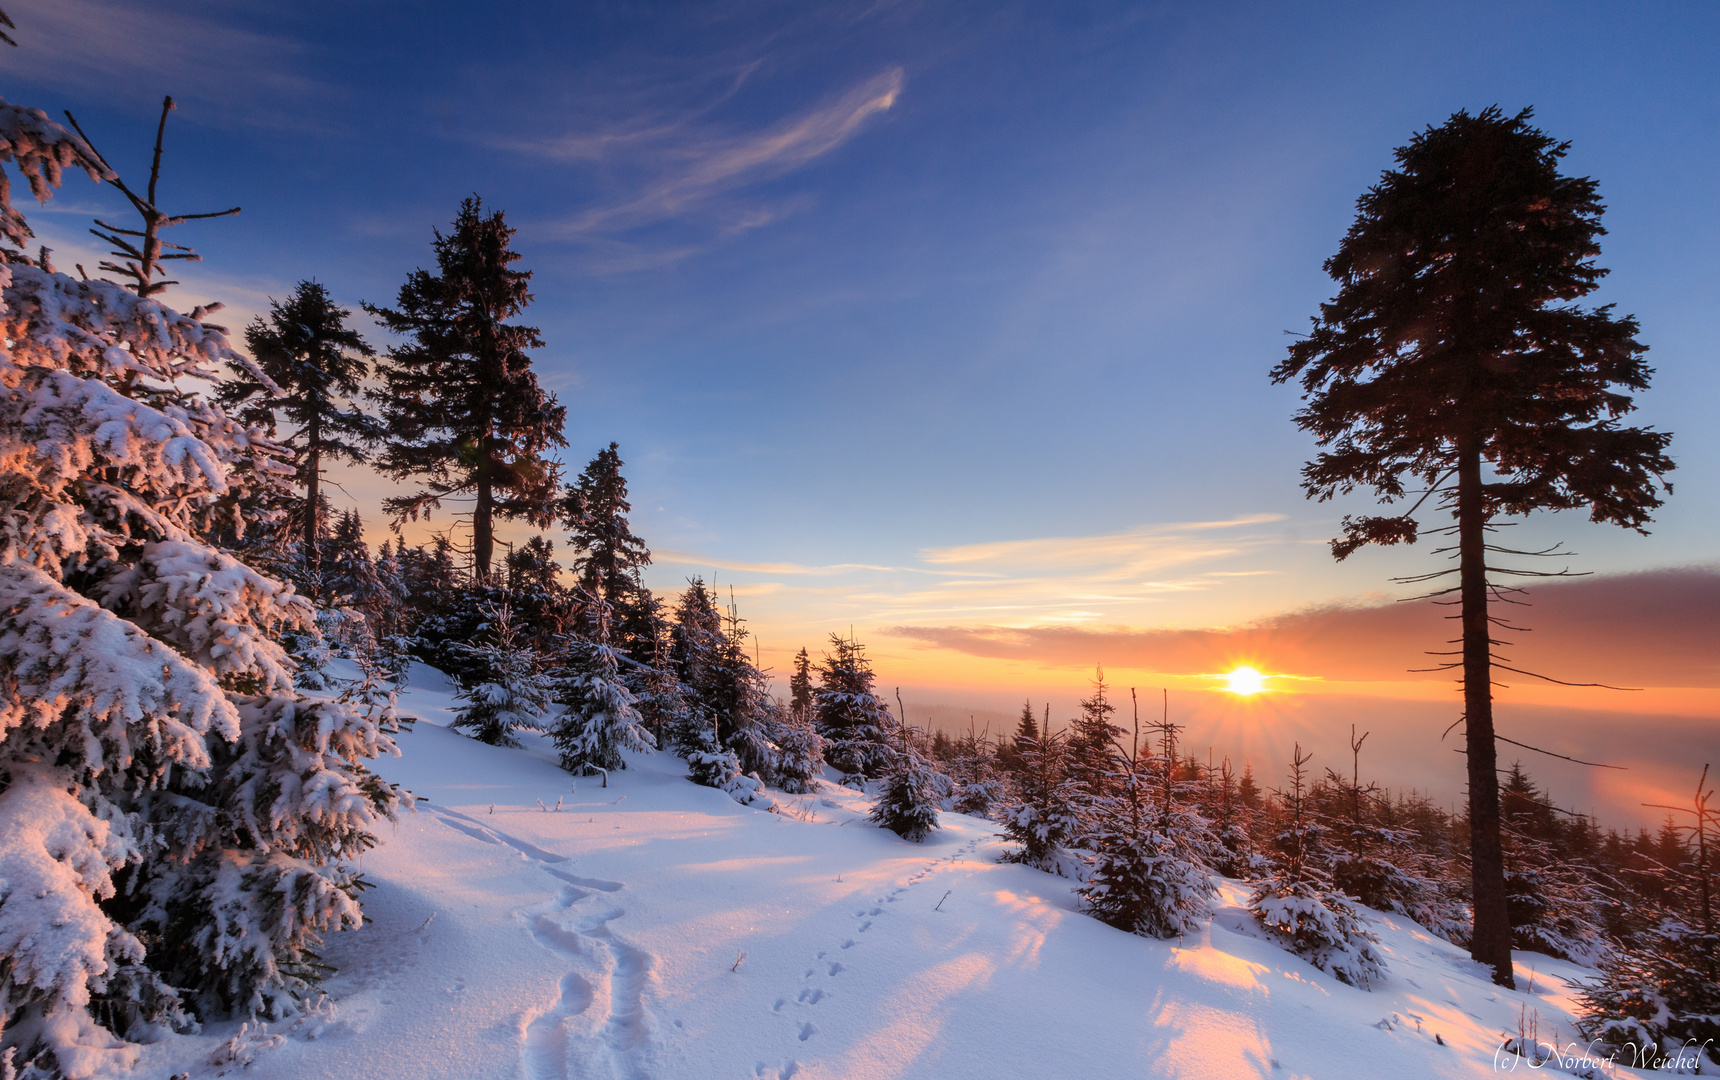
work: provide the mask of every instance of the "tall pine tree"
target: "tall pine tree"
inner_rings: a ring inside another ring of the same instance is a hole
[[[519,519],[543,528],[552,522],[559,469],[544,453],[564,444],[565,408],[539,386],[526,350],[543,346],[536,328],[508,322],[530,304],[529,272],[511,268],[521,256],[509,248],[515,233],[499,210],[486,215],[476,195],[464,200],[450,234],[435,233],[436,273],[415,270],[400,290],[394,309],[364,305],[390,331],[411,339],[391,349],[382,371],[385,387],[373,395],[387,426],[388,444],[379,464],[394,479],[422,478],[422,487],[413,494],[385,500],[384,506],[399,519],[417,519],[453,496],[471,499],[473,579],[487,583],[493,570],[496,519]]]
[[[382,426],[357,405],[374,351],[357,332],[345,324],[351,312],[334,304],[325,287],[313,280],[300,281],[285,304],[271,299],[269,318],[257,317],[244,333],[258,369],[285,393],[278,396],[244,366],[230,365],[232,377],[218,388],[217,398],[247,424],[262,426],[273,435],[281,419],[294,429],[284,440],[294,451],[298,485],[305,492],[297,520],[303,580],[316,588],[321,576],[322,475],[328,463],[337,461],[362,462],[383,433]]]
[[[1415,514],[1430,497],[1450,515],[1457,566],[1420,580],[1455,574],[1462,630],[1460,656],[1451,663],[1463,684],[1474,916],[1471,953],[1503,986],[1513,986],[1492,697],[1497,621],[1488,612],[1500,554],[1521,554],[1487,542],[1492,520],[1542,509],[1585,509],[1591,519],[1644,532],[1673,461],[1665,454],[1670,435],[1620,424],[1651,377],[1635,319],[1571,303],[1595,290],[1606,271],[1596,264],[1602,209],[1595,180],[1560,174],[1567,147],[1530,125],[1529,109],[1508,118],[1495,106],[1473,116],[1462,110],[1394,151],[1398,163],[1358,200],[1358,216],[1325,269],[1340,288],[1270,377],[1300,382],[1306,403],[1295,419],[1324,449],[1302,470],[1306,495],[1323,501],[1365,487],[1386,504],[1413,497],[1414,505],[1394,515],[1346,517],[1332,553],[1340,560],[1367,544],[1414,543],[1421,528]]]

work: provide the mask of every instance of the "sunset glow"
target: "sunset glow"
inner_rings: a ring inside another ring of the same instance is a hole
[[[1226,688],[1229,692],[1242,696],[1250,696],[1264,691],[1266,676],[1251,666],[1239,666],[1231,671],[1225,676],[1227,684]]]

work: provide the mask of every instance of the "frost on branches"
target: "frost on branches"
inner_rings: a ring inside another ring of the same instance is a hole
[[[569,639],[570,661],[555,695],[564,708],[563,716],[551,735],[561,754],[562,767],[579,775],[627,768],[622,750],[637,752],[656,748],[655,739],[638,712],[636,698],[621,679],[618,653],[604,640]]]
[[[314,949],[324,933],[358,924],[357,878],[339,864],[371,844],[375,822],[394,813],[401,794],[365,771],[364,758],[393,751],[391,712],[358,700],[301,698],[293,689],[294,665],[275,641],[282,629],[309,623],[312,609],[288,587],[263,576],[204,540],[219,530],[242,531],[240,500],[287,474],[280,449],[232,422],[218,407],[175,386],[179,376],[211,378],[222,360],[245,365],[218,330],[108,282],[78,280],[30,265],[11,251],[0,267],[0,1025],[14,1064],[75,1079],[124,1066],[136,1057],[125,1038],[215,1012],[279,1013],[309,987]],[[13,161],[43,199],[68,167],[111,177],[83,142],[37,112],[0,103],[0,161]],[[0,182],[0,235],[20,248],[31,236]]]
[[[1287,816],[1283,829],[1273,840],[1272,872],[1255,886],[1248,905],[1258,922],[1282,946],[1345,983],[1365,989],[1386,972],[1377,937],[1366,927],[1360,906],[1333,885],[1330,875],[1319,863],[1316,840],[1324,831],[1308,799],[1305,766],[1309,758],[1297,745],[1289,773],[1290,791],[1281,792]]]
[[[541,658],[519,632],[508,605],[502,604],[490,606],[486,615],[496,638],[495,643],[462,644],[457,646],[469,659],[475,676],[462,684],[456,696],[465,703],[449,726],[457,730],[469,730],[474,738],[491,745],[514,747],[521,745],[512,732],[519,730],[540,731],[554,690],[552,679],[542,672]]]

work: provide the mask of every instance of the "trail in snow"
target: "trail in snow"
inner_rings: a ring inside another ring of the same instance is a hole
[[[538,944],[572,966],[561,979],[558,1001],[524,1023],[521,1047],[522,1069],[527,1080],[650,1080],[643,1061],[651,1040],[652,1023],[643,1002],[652,967],[651,955],[615,935],[609,924],[627,913],[618,906],[597,912],[587,911],[582,902],[598,894],[616,894],[626,883],[577,875],[559,867],[573,860],[511,835],[460,812],[440,806],[430,806],[438,820],[454,830],[484,842],[509,847],[562,884],[553,900],[517,912]]]

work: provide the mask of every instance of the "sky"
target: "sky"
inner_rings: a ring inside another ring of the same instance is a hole
[[[1720,199],[1720,8],[1703,3],[1189,4],[1099,3],[295,3],[9,0],[21,47],[4,54],[7,99],[74,114],[122,174],[142,176],[162,94],[174,95],[162,192],[171,209],[244,211],[177,230],[206,260],[184,268],[181,304],[223,300],[235,328],[312,276],[346,306],[389,302],[469,193],[506,212],[533,283],[539,377],[568,408],[566,474],[618,441],[655,589],[675,591],[694,573],[732,593],[770,666],[851,630],[914,711],[1004,725],[1025,696],[1068,715],[1100,662],[1116,687],[1169,688],[1194,725],[1307,730],[1323,753],[1354,716],[1394,719],[1410,755],[1457,706],[1449,684],[1423,668],[1443,625],[1394,578],[1439,567],[1429,544],[1332,561],[1325,542],[1368,501],[1307,502],[1297,477],[1314,446],[1291,422],[1299,397],[1266,375],[1334,286],[1320,269],[1396,146],[1459,109],[1534,107],[1536,124],[1571,144],[1566,171],[1596,178],[1607,209],[1599,302],[1638,317],[1656,375],[1634,420],[1673,433],[1674,489],[1647,537],[1560,514],[1528,519],[1511,536],[1522,548],[1563,541],[1576,579],[1536,591],[1534,658],[1557,677],[1642,688],[1584,692],[1523,679],[1500,694],[1578,757],[1584,724],[1652,724],[1679,752],[1644,751],[1640,770],[1683,768],[1695,744],[1720,762],[1720,431],[1710,418],[1720,394]],[[30,219],[61,264],[94,259],[88,217],[122,212],[114,193],[77,178]],[[376,506],[390,483],[360,468],[337,478],[378,542],[389,534]],[[1246,661],[1277,677],[1258,702],[1229,700],[1216,676]],[[1600,780],[1572,778],[1583,794],[1624,806]]]

